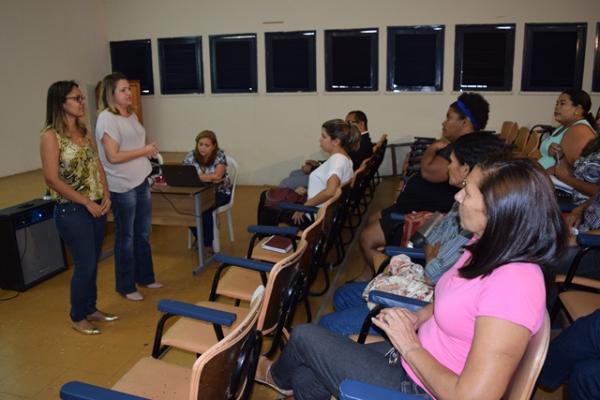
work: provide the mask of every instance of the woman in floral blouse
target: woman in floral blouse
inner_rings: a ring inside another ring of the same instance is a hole
[[[100,311],[96,308],[97,292],[96,282],[97,264],[104,235],[106,215],[112,205],[103,167],[98,158],[94,143],[81,119],[85,114],[85,98],[75,81],[60,81],[52,84],[48,90],[46,123],[42,133],[40,150],[45,181],[57,203],[54,210],[54,218],[58,231],[68,247],[74,262],[70,296],[71,308],[70,315],[74,329],[81,333],[90,335],[99,334],[100,330],[91,323],[95,321],[106,322],[116,320],[117,316]]]
[[[227,163],[225,153],[219,148],[217,138],[214,132],[209,130],[204,130],[197,135],[195,141],[195,149],[189,152],[184,159],[183,164],[192,165],[196,168],[199,179],[204,182],[215,184],[215,205],[209,209],[204,211],[202,215],[203,222],[204,242],[205,247],[212,246],[213,238],[213,221],[212,214],[215,209],[228,203],[231,199],[232,183],[227,173]],[[195,235],[195,229],[191,230]]]

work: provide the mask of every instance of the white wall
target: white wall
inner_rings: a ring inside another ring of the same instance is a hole
[[[108,0],[109,40],[152,38],[156,95],[143,97],[144,118],[150,136],[165,150],[186,150],[193,146],[194,134],[203,129],[214,129],[224,149],[239,160],[242,172],[241,181],[245,183],[275,183],[304,158],[318,152],[317,136],[322,122],[333,117],[344,117],[347,110],[358,108],[365,111],[369,117],[372,134],[375,138],[385,132],[390,133],[393,141],[404,141],[414,135],[437,136],[448,105],[458,95],[452,91],[453,77],[454,25],[468,23],[517,23],[513,93],[486,93],[492,109],[489,127],[497,130],[505,119],[517,120],[521,125],[551,121],[556,93],[544,94],[519,93],[524,22],[588,22],[588,31],[583,89],[590,90],[596,22],[600,19],[600,9],[596,0],[575,0],[568,2],[541,0],[522,1],[506,0],[502,2],[488,0],[424,1],[380,0],[369,3],[356,0],[301,1],[279,0],[245,1],[224,0],[220,1],[174,0],[167,2],[156,0]],[[444,89],[442,93],[411,93],[393,94],[385,92],[386,25],[446,24],[445,46]],[[373,93],[324,93],[323,29],[359,27],[380,27],[379,79],[380,91]],[[317,29],[317,94],[265,94],[264,31],[289,31],[303,29]],[[258,32],[258,63],[259,93],[248,95],[210,95],[208,35],[213,34]],[[201,34],[203,38],[204,77],[207,93],[203,95],[160,96],[156,38]],[[593,99],[597,107],[600,97],[597,93]],[[268,21],[284,21],[276,25]]]
[[[458,96],[453,90],[454,24],[485,23],[517,23],[513,92],[484,94],[491,104],[489,128],[498,130],[503,120],[512,119],[523,125],[552,122],[552,109],[557,93],[520,93],[524,22],[588,22],[588,29],[583,88],[590,91],[596,22],[600,21],[600,10],[597,0],[573,0],[565,3],[554,0],[505,1],[479,0],[433,1],[380,0],[369,3],[357,0],[260,0],[252,1],[230,0],[139,0],[69,1],[39,2],[11,0],[0,5],[0,47],[15,55],[7,68],[4,54],[0,69],[3,77],[26,77],[8,82],[12,90],[1,93],[2,142],[17,137],[16,149],[3,147],[0,163],[0,176],[38,167],[37,133],[43,120],[43,101],[48,84],[58,78],[71,77],[91,85],[109,69],[108,40],[152,39],[155,96],[143,96],[144,121],[150,138],[164,151],[183,151],[192,148],[194,135],[202,129],[213,129],[219,137],[221,146],[241,163],[241,183],[275,183],[308,156],[318,156],[318,136],[321,123],[330,118],[343,117],[349,109],[362,109],[368,114],[372,136],[377,138],[384,132],[389,133],[393,142],[405,141],[416,135],[437,136],[448,105]],[[445,23],[444,91],[440,93],[409,93],[393,94],[385,92],[386,26]],[[379,92],[363,93],[324,93],[323,30],[328,29],[379,27]],[[265,94],[264,32],[301,30],[317,29],[317,94]],[[247,32],[258,33],[258,68],[259,94],[210,95],[208,35]],[[203,39],[203,61],[206,93],[202,95],[160,95],[156,38],[201,35]],[[600,94],[593,94],[595,108],[600,104]],[[19,92],[16,103],[12,97]],[[274,25],[269,21],[284,21]]]
[[[106,8],[101,0],[37,0],[3,0],[0,4],[0,72],[2,87],[0,94],[0,177],[35,169],[40,167],[39,152],[39,135],[44,123],[47,89],[52,82],[65,79],[76,79],[84,90],[110,69],[107,33]]]

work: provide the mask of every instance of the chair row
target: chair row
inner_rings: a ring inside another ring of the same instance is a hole
[[[246,258],[233,257],[217,253],[214,257],[220,264],[216,271],[208,301],[189,305],[175,300],[160,300],[158,310],[163,313],[157,324],[152,356],[141,360],[119,380],[112,390],[70,381],[61,388],[61,399],[87,399],[100,398],[133,399],[145,398],[160,399],[246,399],[250,394],[263,334],[274,337],[266,354],[270,355],[283,345],[283,337],[289,335],[289,328],[296,305],[301,301],[306,305],[308,320],[311,316],[307,298],[310,286],[331,250],[344,251],[341,242],[341,229],[352,230],[364,213],[379,181],[377,170],[382,161],[387,139],[385,135],[374,147],[374,153],[356,172],[350,184],[339,190],[335,196],[318,209],[295,205],[287,206],[314,214],[313,223],[302,231],[295,227],[270,227],[252,226],[247,229],[253,233]],[[266,253],[261,245],[267,235],[273,234],[293,237],[294,251],[290,254]],[[199,355],[191,369],[175,366],[160,359],[172,346]],[[235,299],[235,305],[217,302],[222,297]],[[240,306],[242,301],[250,303],[249,307]],[[264,289],[264,293],[256,290],[257,286]],[[176,319],[167,329],[167,324]],[[354,223],[347,223],[349,217]]]
[[[534,126],[530,129],[526,127],[519,127],[517,122],[509,121],[505,121],[502,125],[499,136],[507,143],[515,145],[515,151],[528,156],[534,159],[538,159],[541,155],[539,151],[540,144],[544,137],[554,129],[552,126],[539,124]]]

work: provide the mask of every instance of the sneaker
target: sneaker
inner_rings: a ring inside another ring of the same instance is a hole
[[[163,286],[163,284],[159,282],[156,281],[150,284],[146,285],[147,288],[154,289],[162,288]]]
[[[125,295],[125,298],[132,301],[142,301],[144,298],[142,294],[137,291],[135,291]]]

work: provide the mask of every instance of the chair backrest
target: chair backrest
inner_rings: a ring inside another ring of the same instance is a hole
[[[532,336],[521,360],[502,399],[511,400],[529,400],[535,387],[537,379],[540,373],[545,360],[549,345],[550,335],[550,321],[548,313],[546,311],[542,325],[538,332]]]
[[[499,137],[505,141],[506,141],[510,134],[513,129],[513,128],[516,123],[512,121],[504,121],[502,125]]]
[[[279,330],[283,329],[288,318],[295,305],[297,295],[300,288],[298,285],[299,273],[299,263],[302,256],[306,249],[307,245],[306,240],[300,240],[295,251],[287,257],[281,260],[274,265],[269,273],[265,290],[264,304],[259,316],[257,327],[264,334],[272,333],[276,336],[281,333]]]
[[[233,157],[226,155],[227,168],[227,172],[229,176],[230,180],[232,184],[231,198],[228,204],[233,204],[235,192],[237,184],[239,170],[237,161]]]
[[[514,144],[516,147],[516,151],[520,152],[524,152],[524,149],[528,140],[529,134],[529,129],[526,127],[521,127],[518,132],[515,141],[514,140]]]
[[[335,207],[343,191],[339,187],[333,196],[321,205],[313,223],[303,231],[302,237],[307,243],[307,247],[311,251],[305,251],[299,263],[299,268],[303,275],[305,287],[305,291],[316,276],[321,258],[322,253],[325,242],[325,221],[328,214],[331,215],[332,211]]]
[[[261,350],[262,336],[256,329],[259,313],[264,303],[265,294],[262,292],[253,299],[249,312],[242,322],[221,340],[206,351],[195,361],[192,369],[190,399],[197,400],[203,399],[218,400],[246,399],[250,396],[258,359]]]
[[[509,130],[508,134],[505,139],[504,139],[507,144],[512,144],[514,143],[519,131],[519,127],[517,123],[515,121]]]
[[[538,131],[534,131],[529,134],[529,137],[524,147],[522,152],[526,155],[530,157],[532,157],[533,156],[535,152],[539,152],[540,139],[541,139],[542,132]]]

